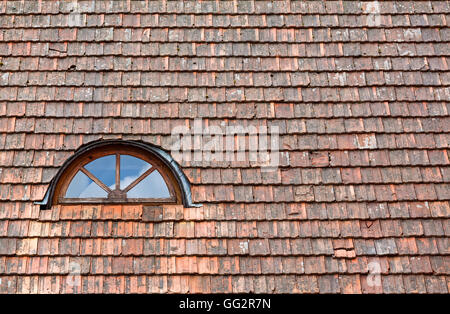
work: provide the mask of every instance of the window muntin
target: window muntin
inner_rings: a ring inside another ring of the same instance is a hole
[[[166,167],[152,156],[139,150],[123,148],[119,151],[109,148],[102,152],[91,152],[86,156],[80,157],[80,161],[75,163],[67,173],[65,179],[59,188],[59,203],[176,203],[179,195],[174,179]]]
[[[101,157],[85,165],[84,168],[112,190],[115,189],[116,173],[115,169],[116,169],[116,155],[109,155],[107,156]]]
[[[149,163],[139,158],[128,155],[121,155],[120,162],[120,189],[124,189],[137,179],[148,170],[152,167]]]
[[[165,184],[164,180],[159,172],[156,170],[150,174],[138,184],[128,191],[128,196],[132,198],[144,198],[148,197],[153,198],[165,198],[170,197],[170,194],[166,184]]]
[[[77,173],[71,182],[66,192],[66,198],[107,198],[108,195],[106,191],[103,189],[86,175],[82,171],[78,171]]]

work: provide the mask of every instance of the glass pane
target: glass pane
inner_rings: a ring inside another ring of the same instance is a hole
[[[105,191],[87,176],[79,170],[73,179],[70,184],[66,192],[65,198],[107,198],[107,192]]]
[[[145,161],[135,157],[128,155],[120,155],[120,190],[124,189],[127,187],[149,169],[151,168],[151,165]]]
[[[116,189],[115,188],[116,161],[116,155],[109,155],[96,159],[83,167],[92,173],[95,177],[101,181],[112,190]]]
[[[148,176],[126,194],[128,198],[169,198],[170,194],[167,186],[164,180],[160,174],[156,169]]]

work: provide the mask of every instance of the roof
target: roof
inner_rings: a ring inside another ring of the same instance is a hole
[[[200,293],[235,292],[280,293],[449,293],[449,252],[450,217],[449,112],[448,1],[238,1],[0,1],[0,293]],[[146,142],[170,152],[172,130],[177,126],[193,126],[197,118],[209,126],[279,127],[279,167],[269,172],[247,160],[214,162],[177,160],[190,182],[193,202],[203,207],[161,206],[156,208],[140,206],[56,206],[44,211],[33,203],[43,199],[50,182],[64,162],[81,146],[103,138]]]

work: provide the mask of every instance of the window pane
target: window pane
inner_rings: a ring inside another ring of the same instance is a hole
[[[90,172],[98,179],[111,189],[114,190],[115,188],[116,161],[116,155],[109,155],[97,159],[91,162],[84,167]]]
[[[126,194],[128,198],[169,198],[170,194],[167,186],[164,180],[160,174],[156,169],[148,176]]]
[[[120,189],[124,189],[137,179],[144,173],[151,168],[151,165],[145,161],[135,157],[128,155],[120,155]]]
[[[70,184],[66,192],[65,198],[107,198],[107,192],[105,191],[87,176],[79,170],[73,179]]]

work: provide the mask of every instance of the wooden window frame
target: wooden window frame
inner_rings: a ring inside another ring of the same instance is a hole
[[[123,204],[136,203],[146,205],[171,204],[181,204],[181,192],[178,186],[176,179],[172,173],[157,157],[146,151],[133,146],[115,145],[112,145],[91,150],[77,157],[64,172],[55,190],[56,198],[53,199],[58,203],[66,205],[73,204]],[[125,194],[156,170],[159,172],[163,178],[169,191],[170,198],[127,198]],[[78,171],[82,172],[108,193],[108,198],[66,198],[65,195],[70,184]],[[149,163],[152,167],[121,191],[120,189],[120,155],[129,155],[140,159]],[[114,191],[109,188],[85,168],[86,165],[95,160],[110,155],[116,155],[116,181]]]

